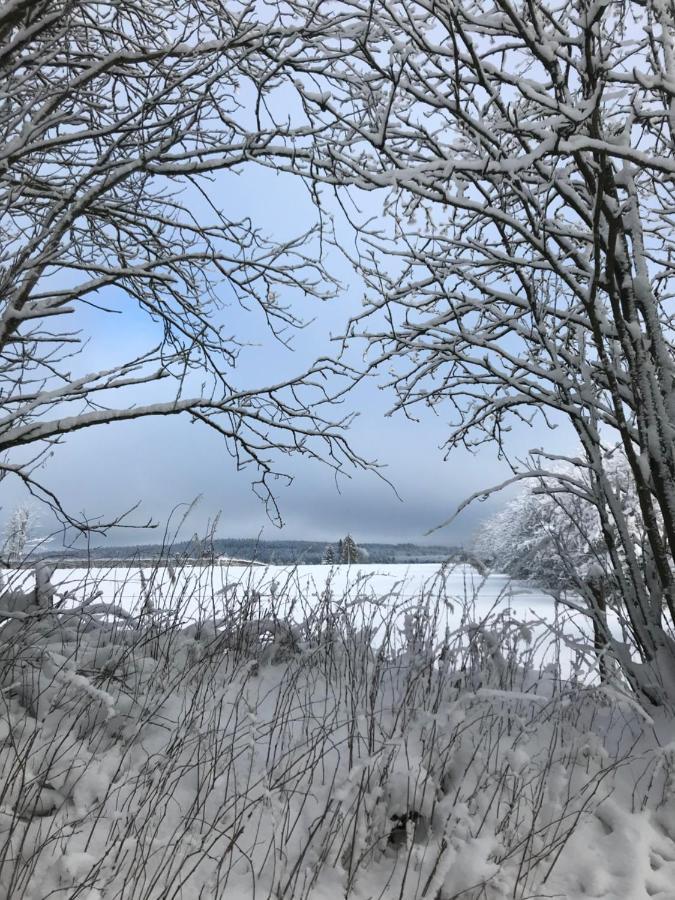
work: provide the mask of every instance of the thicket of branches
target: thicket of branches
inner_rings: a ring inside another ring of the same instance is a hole
[[[672,11],[662,3],[485,0],[286,2],[265,6],[212,3],[29,3],[16,0],[0,12],[0,64],[3,74],[1,200],[3,309],[0,324],[0,376],[4,402],[0,430],[3,473],[16,473],[37,491],[33,467],[15,452],[30,447],[33,460],[68,433],[103,422],[184,412],[220,431],[239,461],[259,464],[264,486],[273,451],[300,451],[360,463],[313,402],[327,398],[321,376],[340,368],[326,359],[298,381],[252,390],[236,388],[228,376],[237,351],[216,313],[224,295],[257,304],[271,324],[293,324],[293,313],[277,298],[292,288],[321,294],[329,281],[319,262],[307,254],[308,234],[282,247],[265,241],[250,222],[233,221],[204,191],[203,175],[256,161],[305,178],[319,202],[331,187],[358,236],[352,261],[367,284],[367,306],[346,330],[369,343],[367,371],[385,371],[399,408],[412,416],[418,404],[452,416],[447,448],[491,442],[508,454],[508,431],[514,419],[566,418],[579,438],[578,485],[596,509],[606,550],[605,575],[615,585],[639,660],[617,640],[611,646],[640,695],[659,703],[674,683],[675,553],[675,396],[671,314],[675,31]],[[69,356],[78,339],[73,308],[94,303],[137,305],[160,326],[157,346],[107,372],[78,372]],[[603,461],[617,445],[625,458],[639,509],[640,554]],[[132,404],[138,390],[163,380],[172,386],[162,402]],[[552,454],[540,452],[536,466],[513,477],[547,477]],[[210,221],[196,218],[189,201],[199,194]]]
[[[670,633],[675,615],[675,370],[672,345],[674,102],[675,31],[671,7],[657,2],[530,2],[455,0],[374,3],[357,0],[316,7],[314,24],[325,29],[286,63],[316,134],[312,176],[334,186],[359,234],[355,263],[369,286],[366,310],[350,323],[349,334],[363,335],[370,346],[369,369],[388,372],[398,408],[412,415],[419,405],[453,416],[447,448],[492,442],[508,455],[508,431],[514,420],[567,419],[579,439],[579,484],[596,508],[607,550],[607,575],[616,583],[640,660],[634,665],[624,644],[612,643],[635,688],[657,702],[675,681],[675,663]],[[650,560],[647,572],[602,460],[617,445],[625,456],[638,503],[644,549]],[[363,200],[363,215],[354,208],[367,191],[383,198],[389,218],[369,217],[373,201]],[[556,455],[541,452],[533,469],[516,476],[546,476]]]
[[[238,465],[253,464],[259,470],[261,494],[269,501],[268,481],[278,454],[291,451],[324,458],[339,468],[345,460],[359,462],[324,413],[326,363],[280,384],[239,385],[232,374],[241,348],[226,309],[236,302],[256,313],[283,341],[299,322],[291,305],[295,294],[327,297],[335,287],[317,256],[314,230],[280,242],[267,239],[251,221],[233,219],[226,190],[214,191],[207,176],[225,170],[236,171],[255,158],[288,159],[308,128],[279,125],[260,108],[255,59],[271,56],[290,36],[273,12],[262,22],[251,3],[214,4],[208,0],[91,3],[84,0],[15,0],[0,9],[0,298],[0,475],[15,475],[72,523],[65,503],[46,489],[36,467],[67,434],[104,423],[184,413],[218,432]],[[91,309],[128,316],[127,333],[149,333],[146,349],[131,355],[119,347],[119,361],[104,370],[89,370],[78,354],[90,335]]]

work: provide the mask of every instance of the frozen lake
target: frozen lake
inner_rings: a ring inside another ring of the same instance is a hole
[[[525,584],[512,581],[507,575],[493,575],[483,578],[471,566],[463,565],[443,567],[436,564],[357,564],[349,566],[308,565],[290,566],[186,566],[179,568],[163,566],[154,569],[125,567],[57,570],[51,580],[60,590],[75,590],[84,597],[100,591],[101,599],[121,605],[131,613],[137,612],[148,596],[156,609],[181,607],[186,616],[219,616],[233,600],[255,591],[261,603],[277,601],[284,610],[294,601],[296,614],[300,606],[315,604],[325,598],[327,587],[336,602],[376,604],[403,611],[415,605],[422,598],[441,599],[452,622],[467,607],[476,622],[495,609],[511,608],[516,617],[531,618],[532,613],[546,619],[553,614],[554,602],[549,594]]]
[[[330,604],[332,610],[356,628],[369,626],[374,636],[391,621],[402,636],[408,616],[421,606],[433,615],[437,640],[490,619],[486,629],[494,632],[506,629],[516,635],[515,621],[526,626],[519,634],[530,635],[536,665],[543,666],[559,653],[563,673],[568,675],[579,646],[589,646],[588,625],[556,604],[548,593],[497,574],[482,578],[470,565],[440,566],[436,564],[363,564],[332,566],[238,566],[216,565],[158,566],[154,569],[125,567],[57,570],[51,578],[59,593],[73,592],[77,600],[68,600],[66,605],[91,600],[112,603],[134,616],[144,607],[176,616],[182,621],[226,622],[246,611],[246,618],[270,616],[304,622],[321,605]],[[31,578],[28,572],[11,574],[11,580]],[[567,635],[567,643],[555,639],[555,631]]]

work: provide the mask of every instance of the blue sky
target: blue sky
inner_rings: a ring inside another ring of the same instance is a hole
[[[509,476],[506,464],[498,462],[495,448],[486,447],[475,455],[457,450],[444,462],[441,447],[449,431],[442,407],[437,416],[428,411],[417,424],[400,415],[385,416],[395,400],[373,380],[359,385],[345,400],[342,412],[359,412],[348,436],[360,455],[378,460],[399,494],[373,474],[358,472],[337,482],[328,468],[301,460],[282,459],[283,468],[295,477],[290,487],[279,484],[278,499],[285,526],[279,533],[250,489],[253,471],[237,472],[218,435],[183,418],[158,419],[107,426],[72,435],[45,468],[45,482],[67,501],[69,510],[91,516],[113,516],[141,501],[134,522],[151,518],[162,524],[175,506],[201,496],[187,527],[191,531],[204,531],[208,521],[220,514],[219,535],[332,540],[350,530],[358,540],[430,540],[441,543],[468,543],[481,519],[500,504],[499,498],[472,507],[449,527],[425,539],[425,532],[447,518],[465,497]],[[297,308],[302,319],[314,321],[293,337],[293,352],[271,338],[258,312],[246,312],[234,304],[222,313],[229,330],[254,345],[244,350],[236,379],[240,386],[265,385],[302,371],[315,357],[335,351],[330,337],[340,334],[347,317],[361,308],[363,290],[335,250],[329,260],[331,270],[343,281],[343,288],[332,301],[301,300]],[[209,187],[210,196],[233,218],[247,215],[271,237],[279,240],[304,230],[314,213],[304,187],[288,178],[257,167],[239,175],[220,175]],[[123,315],[109,315],[85,309],[79,323],[92,338],[77,366],[97,369],[127,357],[152,343],[152,324],[134,308],[125,303]],[[546,431],[521,426],[512,432],[510,449],[514,456],[524,456],[530,448],[544,445],[559,452],[573,445],[562,429],[556,432],[554,447]],[[160,539],[159,531],[117,532],[110,537],[115,544]],[[4,516],[22,499],[19,488],[6,485]],[[207,215],[197,200],[196,215]],[[42,516],[43,529],[48,527],[48,517]]]

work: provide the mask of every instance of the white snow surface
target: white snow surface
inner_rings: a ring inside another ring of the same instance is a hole
[[[468,565],[406,564],[358,564],[353,565],[244,566],[233,565],[132,568],[124,567],[57,570],[52,580],[61,590],[87,594],[136,614],[148,600],[154,609],[179,608],[182,620],[202,621],[206,629],[228,616],[228,610],[246,594],[262,596],[261,613],[270,594],[277,594],[276,613],[295,616],[320,605],[328,590],[333,598],[340,598],[340,604],[354,624],[388,619],[392,610],[396,610],[400,627],[406,612],[416,607],[422,597],[442,600],[436,638],[441,639],[446,626],[453,632],[468,620],[477,622],[498,612],[511,616],[544,642],[534,650],[534,658],[540,666],[550,657],[552,629],[558,615],[566,637],[558,649],[562,673],[568,676],[574,663],[581,665],[586,677],[593,677],[579,657],[579,649],[590,650],[590,632],[583,616],[574,615],[560,604],[557,608],[551,594],[498,573],[483,577]]]
[[[21,575],[28,600],[21,603],[5,572],[5,594],[16,610],[0,628],[0,898],[43,900],[47,897],[132,900],[242,898],[490,900],[543,897],[673,900],[675,888],[675,729],[665,712],[644,717],[616,683],[608,691],[593,684],[592,663],[572,622],[552,637],[540,621],[556,614],[552,599],[536,592],[515,594],[500,576],[482,581],[467,568],[356,566],[252,569],[197,567],[187,569],[59,571],[52,578],[58,606],[48,611],[30,603],[30,578]],[[562,649],[568,670],[561,679],[559,656]]]

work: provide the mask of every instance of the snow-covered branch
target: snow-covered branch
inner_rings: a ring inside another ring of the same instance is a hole
[[[249,220],[234,216],[208,180],[209,174],[255,164],[256,159],[287,161],[303,151],[311,130],[306,121],[278,123],[265,109],[277,86],[270,72],[270,59],[288,52],[307,23],[302,11],[289,18],[270,11],[264,18],[254,3],[213,4],[202,0],[138,3],[58,4],[43,2],[5,4],[0,15],[0,60],[4,98],[0,112],[0,367],[2,473],[22,476],[29,487],[58,510],[62,500],[39,488],[34,463],[70,432],[100,424],[157,415],[187,415],[218,430],[238,464],[258,467],[265,497],[274,504],[266,486],[279,451],[303,453],[329,460],[332,465],[365,464],[345,444],[341,422],[332,422],[326,406],[330,393],[320,364],[281,383],[242,389],[234,376],[242,340],[234,336],[224,310],[237,302],[287,344],[290,329],[302,324],[293,302],[299,296],[329,297],[337,286],[321,262],[321,234],[309,223],[303,234],[270,240]],[[77,356],[92,331],[91,312],[129,317],[132,329],[149,335],[147,349],[124,355],[111,367],[90,373]],[[32,464],[20,463],[15,451],[32,446]]]

